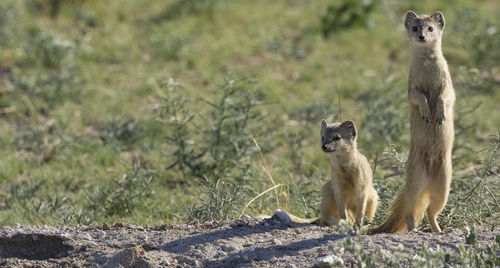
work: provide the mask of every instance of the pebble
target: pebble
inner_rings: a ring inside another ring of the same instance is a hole
[[[87,241],[86,245],[87,243],[87,246],[97,246],[97,243],[93,241]]]
[[[92,238],[90,234],[88,233],[82,233],[82,239],[91,240],[92,240]]]
[[[332,267],[338,265],[343,266],[344,264],[343,260],[339,257],[335,255],[329,255],[327,256],[321,257],[317,259],[316,260],[314,263],[314,267]]]
[[[227,253],[223,251],[220,251],[219,250],[218,255],[222,257],[226,257],[228,254]]]
[[[96,238],[98,239],[102,239],[105,238],[106,234],[104,231],[100,231],[96,234]]]
[[[241,259],[244,263],[245,262],[249,260],[248,256],[244,255],[242,257],[241,255]]]
[[[255,248],[254,247],[250,247],[249,250],[249,252],[254,252],[255,250]]]
[[[149,237],[145,234],[140,234],[139,233],[138,238],[142,240],[147,240],[148,238]]]
[[[222,245],[222,248],[224,251],[231,252],[238,250],[235,246],[231,245],[227,246],[228,245],[224,245],[223,247]]]
[[[275,245],[282,245],[282,242],[280,240],[276,239],[274,239],[273,242]]]
[[[294,264],[290,263],[289,263],[284,267],[289,268],[296,268],[296,266]]]
[[[164,260],[163,258],[162,265],[170,265],[170,263],[166,257]]]
[[[289,214],[282,210],[281,210],[278,209],[273,212],[273,218],[278,220],[284,223],[291,223],[292,221],[289,215]]]

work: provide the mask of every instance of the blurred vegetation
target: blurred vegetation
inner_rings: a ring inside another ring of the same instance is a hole
[[[329,161],[319,148],[319,122],[324,118],[330,121],[353,119],[359,128],[359,149],[372,163],[376,188],[381,199],[374,223],[380,223],[404,180],[404,167],[409,144],[409,108],[406,99],[409,51],[402,21],[406,11],[411,9],[419,13],[444,12],[447,22],[443,44],[457,94],[455,126],[454,174],[449,201],[439,220],[442,227],[460,226],[464,223],[488,224],[492,229],[498,228],[500,189],[498,172],[500,112],[499,2],[493,1],[359,1],[353,0],[323,1],[227,1],[213,0],[141,1],[137,0],[117,1],[76,0],[69,1],[5,0],[0,2],[0,199],[0,224],[94,224],[117,221],[150,224],[231,219],[242,214],[270,214],[278,206],[304,218],[317,215],[320,198],[319,189],[329,176]]]

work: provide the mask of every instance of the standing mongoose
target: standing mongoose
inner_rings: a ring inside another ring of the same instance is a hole
[[[321,149],[329,156],[331,167],[331,180],[324,184],[321,189],[322,199],[320,209],[320,217],[313,219],[302,219],[280,210],[274,212],[275,216],[283,219],[288,218],[293,222],[302,223],[310,223],[322,225],[334,225],[340,219],[345,219],[351,223],[359,226],[363,224],[363,219],[365,215],[371,221],[375,213],[378,203],[378,196],[372,184],[372,172],[366,157],[358,151],[356,142],[357,136],[357,131],[354,122],[350,121],[339,123],[328,124],[326,120],[322,120],[321,125]]]
[[[410,68],[408,86],[408,99],[410,106],[410,119],[411,139],[410,150],[407,164],[405,185],[394,201],[389,216],[383,224],[371,232],[376,233],[382,232],[401,233],[414,230],[420,223],[426,211],[432,232],[440,232],[441,230],[437,222],[437,217],[447,202],[452,176],[452,169],[451,156],[454,137],[453,118],[453,108],[455,100],[455,94],[447,64],[441,49],[441,40],[445,24],[444,15],[440,12],[436,12],[430,16],[426,15],[417,16],[413,11],[408,11],[405,18],[404,23],[408,35],[411,52]]]

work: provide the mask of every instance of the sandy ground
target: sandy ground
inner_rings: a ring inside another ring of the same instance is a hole
[[[0,227],[0,267],[173,267],[311,267],[316,263],[318,258],[334,255],[340,258],[347,266],[356,262],[350,250],[342,250],[346,236],[338,233],[336,227],[322,227],[305,224],[298,224],[271,218],[265,219],[245,218],[240,220],[197,224],[165,225],[153,227],[120,224],[96,226],[79,226],[75,227],[59,226],[10,226]],[[404,246],[403,252],[413,255],[418,253],[424,245],[434,248],[439,246],[454,255],[456,245],[465,243],[464,231],[459,229],[448,229],[439,234],[416,232],[403,235],[380,234],[376,235],[363,235],[362,246],[370,251],[381,247],[390,253],[393,248]],[[493,242],[498,232],[491,232],[484,228],[476,230],[478,245]]]

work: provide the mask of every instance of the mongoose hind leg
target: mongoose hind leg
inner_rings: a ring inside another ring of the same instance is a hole
[[[431,230],[434,232],[441,232],[441,228],[439,226],[437,221],[437,217],[444,207],[447,202],[451,180],[451,161],[444,161],[448,163],[437,163],[441,166],[436,169],[438,171],[431,179],[428,187],[429,197],[429,205],[427,209],[427,217],[430,224]]]
[[[419,161],[412,161],[408,166],[406,176],[407,174],[407,183],[404,190],[406,194],[404,197],[405,210],[400,212],[403,213],[406,224],[407,230],[408,232],[412,231],[417,227],[420,222],[422,214],[425,210],[424,206],[426,205],[424,193],[428,182],[428,175],[426,171],[425,165]]]

